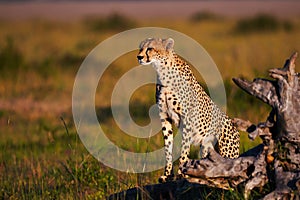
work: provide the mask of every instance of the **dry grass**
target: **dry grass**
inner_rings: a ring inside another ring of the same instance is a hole
[[[108,29],[91,31],[84,22],[54,22],[34,20],[33,21],[1,22],[0,31],[0,55],[6,49],[11,41],[11,54],[5,54],[4,60],[14,59],[16,54],[20,55],[20,62],[12,62],[11,66],[1,68],[0,85],[0,198],[26,199],[55,198],[71,199],[102,198],[113,192],[135,186],[142,180],[143,184],[156,182],[158,176],[162,171],[139,175],[119,172],[102,165],[88,154],[77,135],[72,119],[71,106],[72,89],[76,73],[85,56],[98,44],[119,31]],[[176,22],[167,20],[153,21],[134,21],[135,26],[158,26],[177,30],[195,39],[206,49],[218,66],[223,78],[227,91],[228,115],[249,119],[254,122],[258,122],[266,118],[269,108],[240,90],[232,84],[231,78],[241,75],[250,79],[259,76],[267,76],[267,70],[271,67],[281,67],[282,63],[292,51],[300,49],[300,43],[297,39],[299,32],[300,20],[291,20],[295,28],[289,31],[281,30],[266,33],[236,34],[233,31],[237,21],[232,19],[215,20],[190,21],[176,20]],[[142,146],[149,145],[154,149],[162,146],[162,140],[159,134],[151,139],[151,143],[147,140],[139,140],[125,135],[116,127],[109,110],[111,92],[117,80],[133,66],[137,65],[135,58],[136,51],[121,57],[112,64],[100,81],[96,101],[97,109],[106,111],[106,115],[101,118],[103,125],[111,140],[132,151],[147,151]],[[154,87],[145,87],[139,89],[132,98],[131,112],[136,114],[133,118],[139,123],[144,124],[149,121],[147,107],[154,103]],[[243,133],[241,150],[244,151],[260,141],[250,142]],[[66,127],[60,118],[61,116],[66,123]]]

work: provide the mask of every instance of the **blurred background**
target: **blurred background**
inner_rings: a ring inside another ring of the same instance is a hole
[[[72,116],[72,89],[77,70],[88,53],[102,41],[124,30],[141,27],[152,26],[168,28],[181,32],[194,39],[205,48],[217,65],[222,75],[227,95],[227,112],[230,117],[239,117],[257,123],[265,120],[271,108],[237,88],[230,79],[242,76],[251,80],[256,77],[268,77],[268,69],[281,67],[292,52],[300,50],[300,43],[298,39],[300,31],[300,1],[278,1],[249,1],[150,1],[66,1],[52,0],[43,1],[17,0],[15,1],[0,1],[0,199],[101,199],[110,194],[142,184],[156,183],[163,170],[145,174],[133,174],[116,171],[101,164],[87,152],[77,135]],[[158,134],[148,139],[133,138],[123,133],[117,126],[112,117],[110,106],[110,99],[113,88],[118,79],[131,68],[138,65],[136,59],[137,50],[122,56],[110,65],[99,82],[95,101],[99,120],[111,141],[123,149],[134,152],[147,152],[163,147],[162,136]],[[131,98],[130,113],[137,124],[144,125],[149,123],[148,110],[155,102],[155,89],[153,85],[147,85],[138,89]],[[211,198],[220,198],[239,199],[243,196],[237,191],[233,193],[216,191],[209,194]],[[260,140],[250,141],[245,133],[241,133],[241,153],[258,144]],[[253,200],[269,190],[268,186],[261,191],[252,193]],[[197,156],[197,147],[192,152],[192,158]]]

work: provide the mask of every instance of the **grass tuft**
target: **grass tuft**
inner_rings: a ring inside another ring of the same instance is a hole
[[[6,39],[5,45],[2,48],[0,45],[0,68],[1,74],[0,72],[0,77],[5,77],[10,76],[7,78],[11,78],[16,77],[12,74],[16,74],[20,68],[24,65],[24,58],[22,54],[15,44],[14,41],[15,40],[11,37],[9,35]]]
[[[193,22],[197,22],[213,20],[220,20],[222,17],[215,14],[211,12],[207,11],[201,11],[194,13],[190,18],[190,20]]]
[[[290,31],[293,29],[293,25],[291,22],[287,21],[282,21],[278,19],[274,16],[266,14],[260,14],[251,18],[246,18],[239,20],[234,28],[234,32],[240,34],[250,33],[257,32],[273,32],[282,29],[286,31]]]
[[[99,18],[91,17],[85,20],[86,21],[86,25],[89,30],[98,32],[101,31],[123,31],[127,29],[134,28],[136,25],[134,21],[124,16],[114,13],[116,14],[109,15],[108,17],[104,18]]]

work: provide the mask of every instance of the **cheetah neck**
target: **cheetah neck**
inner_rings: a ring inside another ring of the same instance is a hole
[[[173,52],[167,57],[165,57],[158,61],[153,63],[152,62],[153,66],[157,73],[157,78],[159,83],[165,86],[171,87],[175,87],[174,86],[173,84],[175,79],[185,79],[187,83],[188,82],[192,84],[198,83],[192,72],[190,67],[186,61],[178,56],[175,52]]]

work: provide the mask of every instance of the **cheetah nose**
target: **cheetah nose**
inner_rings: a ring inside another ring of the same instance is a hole
[[[142,60],[144,57],[145,56],[138,55],[137,58],[138,60]]]

